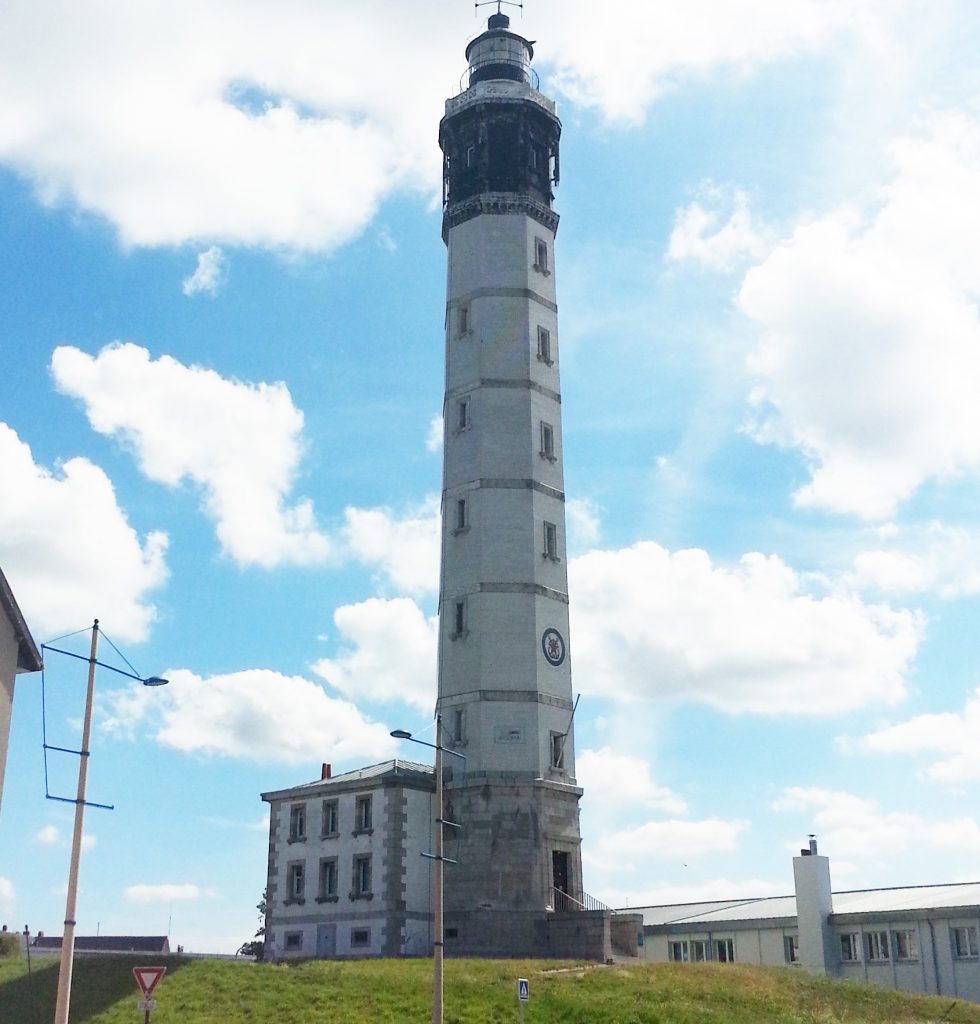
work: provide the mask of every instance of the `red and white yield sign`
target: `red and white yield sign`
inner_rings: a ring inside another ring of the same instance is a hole
[[[157,985],[168,969],[164,966],[157,966],[155,967],[133,967],[133,973],[138,985],[145,999],[148,1000]]]

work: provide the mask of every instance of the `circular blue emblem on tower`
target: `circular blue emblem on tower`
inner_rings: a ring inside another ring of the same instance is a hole
[[[566,655],[565,641],[556,628],[547,628],[542,635],[542,651],[549,664],[556,667],[562,664]]]

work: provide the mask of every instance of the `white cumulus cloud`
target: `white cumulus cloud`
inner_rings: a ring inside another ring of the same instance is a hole
[[[400,701],[424,711],[431,711],[435,703],[438,624],[436,617],[427,618],[415,602],[407,598],[387,600],[372,598],[364,602],[339,608],[334,615],[334,621],[342,641],[342,650],[336,658],[318,660],[311,669],[334,688],[353,700]]]
[[[141,471],[152,480],[173,488],[188,479],[202,489],[205,512],[213,519],[222,549],[241,565],[321,564],[329,556],[330,542],[317,528],[311,501],[286,502],[297,476],[302,452],[303,413],[295,407],[285,384],[252,384],[225,378],[212,370],[185,365],[166,355],[154,360],[146,349],[130,343],[106,346],[95,358],[71,346],[59,346],[52,355],[52,371],[59,390],[82,401],[93,430],[121,441],[132,449]]]
[[[980,823],[967,816],[944,820],[930,820],[917,813],[882,810],[877,801],[850,793],[817,787],[789,787],[773,802],[772,809],[779,813],[804,812],[804,830],[820,833],[821,852],[853,862],[875,863],[885,860],[892,861],[905,850],[926,848],[954,853],[969,851],[980,853]]]
[[[622,805],[634,808],[653,808],[669,814],[682,815],[687,811],[685,802],[668,788],[658,784],[651,778],[649,765],[642,759],[633,755],[617,753],[608,746],[597,750],[586,749],[577,755],[576,762],[576,779],[588,794],[597,794],[605,811],[611,805]]]
[[[875,702],[894,703],[904,695],[904,674],[915,655],[922,626],[916,614],[881,604],[866,604],[853,592],[821,592],[776,556],[750,553],[733,566],[717,566],[702,550],[669,551],[650,541],[621,550],[592,552],[570,562],[570,584],[576,678],[585,691],[626,700],[653,697],[702,701],[727,711],[769,714],[833,714]]]
[[[182,281],[182,292],[189,297],[203,292],[214,297],[223,279],[225,265],[225,259],[222,249],[217,246],[212,246],[198,254],[195,271]]]
[[[0,911],[7,912],[13,909],[15,894],[13,883],[9,879],[4,876],[0,876]]]
[[[436,191],[441,161],[431,133],[463,69],[463,45],[476,29],[471,13],[449,0],[430,0],[424,19],[386,4],[339,6],[284,0],[274,7],[249,0],[61,7],[56,18],[32,0],[9,0],[0,16],[0,83],[5,115],[0,124],[0,160],[30,180],[43,202],[77,207],[105,217],[126,245],[170,245],[199,242],[307,250],[335,248],[363,231],[382,202],[396,190]],[[539,63],[548,86],[616,121],[639,122],[649,104],[682,76],[726,67],[739,75],[756,64],[828,44],[837,32],[871,20],[854,16],[851,4],[821,0],[749,0],[737,6],[702,0],[671,6],[608,0],[600,15],[591,5],[543,0],[533,13],[542,38]]]
[[[342,533],[348,551],[361,562],[378,569],[386,582],[400,591],[416,596],[434,592],[438,589],[440,546],[440,513],[438,496],[431,495],[419,507],[399,516],[387,508],[362,509],[349,506],[345,511],[345,521]]]
[[[30,449],[9,426],[0,422],[0,479],[4,480],[0,501],[0,561],[34,635],[39,639],[79,628],[98,616],[115,638],[135,642],[146,639],[157,612],[148,595],[168,579],[165,561],[167,534],[154,530],[141,539],[118,504],[112,483],[102,469],[83,457],[70,458],[53,471],[36,463]]]
[[[626,869],[641,865],[650,858],[667,856],[674,860],[687,860],[737,849],[740,834],[749,826],[747,821],[710,818],[698,820],[678,819],[654,821],[602,835],[594,845],[594,854],[600,863],[607,863],[615,859]]]
[[[980,593],[980,538],[975,530],[932,521],[923,527],[896,526],[888,538],[890,544],[861,552],[855,557],[851,579],[857,588],[875,588],[885,593],[908,594],[930,591],[947,600]]]
[[[702,186],[700,198],[675,213],[674,225],[668,244],[667,259],[674,262],[694,261],[707,268],[722,271],[730,271],[742,260],[763,255],[769,246],[764,233],[753,225],[747,195],[740,189],[725,188],[709,183]]]
[[[750,429],[757,440],[798,449],[809,465],[811,480],[794,494],[797,503],[879,520],[888,517],[929,480],[944,480],[980,470],[980,319],[976,302],[980,289],[980,263],[976,258],[976,240],[980,235],[980,121],[963,113],[935,113],[925,119],[919,131],[890,145],[894,176],[877,191],[867,209],[847,208],[804,223],[746,275],[739,297],[740,308],[761,327],[761,338],[750,358],[757,418]]]
[[[42,827],[35,836],[35,840],[42,845],[54,845],[60,840],[60,833],[56,826],[49,823]]]
[[[195,902],[201,898],[203,891],[195,884],[164,883],[162,884],[138,884],[127,886],[123,891],[123,896],[127,903],[136,905],[167,904],[174,902]]]
[[[144,728],[162,745],[185,752],[287,764],[318,763],[328,757],[335,761],[382,759],[393,751],[394,743],[385,727],[368,719],[351,702],[328,696],[320,686],[304,678],[262,669],[252,669],[204,678],[186,669],[172,669],[164,673],[171,685],[153,691],[139,685],[102,696],[102,727],[111,734],[132,736]]]
[[[938,782],[961,783],[980,781],[980,686],[967,697],[962,712],[944,712],[919,715],[902,722],[873,731],[862,738],[860,745],[865,751],[905,755],[926,754],[934,758],[928,769],[928,776]]]

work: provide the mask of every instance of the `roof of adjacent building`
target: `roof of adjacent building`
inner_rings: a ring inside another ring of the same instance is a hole
[[[81,936],[75,938],[74,943],[76,949],[80,951],[168,953],[170,948],[168,936]],[[34,946],[39,949],[61,949],[63,936],[39,936],[34,942]]]
[[[833,892],[833,911],[835,915],[862,913],[879,914],[913,910],[928,910],[980,905],[980,881],[932,885]],[[725,922],[781,919],[792,921],[797,916],[796,896],[782,896],[726,900],[657,906],[622,908],[630,913],[642,913],[645,926],[676,924],[717,924]]]
[[[363,783],[374,783],[390,780],[402,780],[431,784],[434,777],[434,770],[433,766],[396,758],[362,768],[334,775],[326,779],[319,779],[282,790],[260,794],[264,801],[313,795],[325,790],[340,786]]]
[[[18,643],[17,672],[37,672],[43,667],[41,655],[33,639],[7,580],[0,569],[0,605],[11,624]]]

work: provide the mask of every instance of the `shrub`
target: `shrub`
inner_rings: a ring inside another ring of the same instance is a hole
[[[9,958],[19,958],[21,954],[20,936],[14,933],[6,932],[0,934],[0,959]]]

